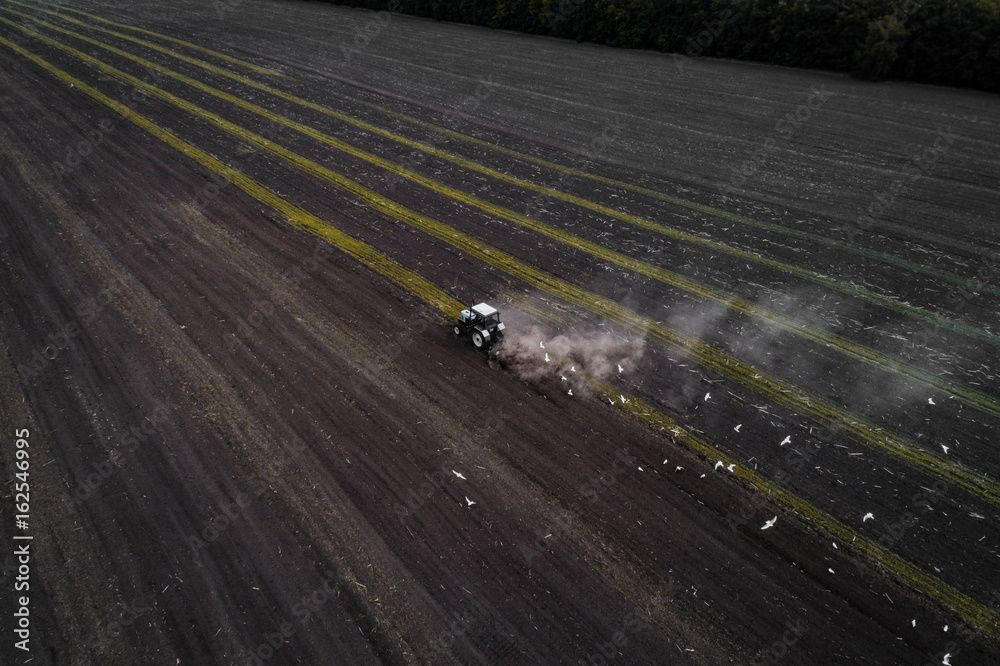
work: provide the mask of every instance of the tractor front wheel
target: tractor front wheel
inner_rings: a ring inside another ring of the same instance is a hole
[[[458,325],[454,326],[453,331],[456,336],[460,336],[461,334],[461,328]]]

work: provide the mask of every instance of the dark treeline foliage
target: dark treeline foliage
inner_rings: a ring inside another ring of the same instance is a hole
[[[380,11],[387,10],[437,19],[599,43],[617,47],[653,49],[689,57],[707,55],[785,65],[846,71],[867,79],[898,79],[1000,91],[1000,0],[333,0],[333,2]]]

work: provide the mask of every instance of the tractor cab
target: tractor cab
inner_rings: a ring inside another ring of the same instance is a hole
[[[495,308],[485,303],[480,303],[461,311],[459,319],[453,327],[455,335],[461,337],[468,335],[477,349],[488,350],[497,346],[502,342],[505,326],[500,320],[500,315]]]

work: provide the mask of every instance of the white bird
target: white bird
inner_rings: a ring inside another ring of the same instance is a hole
[[[790,436],[786,436],[786,438],[782,441],[780,445],[783,446],[791,442],[791,438]]]
[[[705,476],[707,475],[703,474],[699,477],[701,478],[705,478]]]
[[[471,500],[466,496],[465,498],[467,502],[468,506],[470,506],[470,507],[476,504],[477,503]]]
[[[944,625],[943,630],[944,632],[948,632],[949,628],[949,625]]]
[[[928,402],[930,405],[934,405],[936,404],[933,400],[932,398],[928,398]]]
[[[466,480],[466,476],[465,478],[464,475],[454,470],[452,470],[453,472],[459,479]]]
[[[945,454],[947,454],[949,450],[949,446],[948,448],[947,446],[942,444],[941,446]]]
[[[776,516],[772,518],[772,519],[765,522],[764,526],[761,527],[761,530],[765,530],[770,528],[774,526],[775,525],[777,520],[777,516]]]
[[[544,349],[544,344],[541,340],[540,343],[540,348]]]
[[[621,374],[623,371],[623,369],[621,365],[619,364],[617,365],[619,374]]]
[[[718,468],[723,466],[725,464],[721,461],[718,461],[713,468],[717,470]]]
[[[725,469],[730,472],[734,472],[735,463],[731,464]]]
[[[640,465],[638,468],[638,471],[644,471],[642,467]]]
[[[734,429],[737,433],[739,432],[741,427],[742,427],[742,424],[738,424]]]
[[[834,574],[835,574],[835,572],[832,568],[828,568],[829,573]]]
[[[576,365],[572,366],[571,367],[570,371],[573,372],[577,372],[575,366]]]
[[[874,515],[870,512],[867,512],[863,518],[863,522],[865,522],[870,519],[874,519]]]
[[[950,666],[950,661],[949,661],[951,656],[950,653],[946,653],[943,658],[941,663],[945,666]]]
[[[628,401],[625,396],[620,394],[620,396],[619,396],[622,403],[622,404],[626,404]]]
[[[837,542],[832,542],[834,549],[839,549],[839,548],[836,543]]]
[[[571,389],[568,391],[568,395],[571,396],[573,395],[573,393]]]
[[[681,466],[677,466],[675,470],[675,472],[677,472],[683,470],[683,467]]]
[[[545,362],[550,362],[550,358],[546,351],[545,358]]]
[[[661,464],[667,464],[668,460],[669,459],[664,459],[663,463]]]
[[[560,375],[561,382],[562,381],[567,381],[566,377],[562,375]]]
[[[911,621],[911,626],[914,627],[916,626],[916,621],[915,619]]]
[[[609,401],[611,405],[614,405],[615,403],[615,401],[609,398]]]
[[[710,392],[705,394],[704,401],[706,401],[707,402],[710,398]]]

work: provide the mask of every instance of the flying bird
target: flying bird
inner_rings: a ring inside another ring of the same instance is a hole
[[[466,496],[465,498],[469,507],[470,507],[476,504],[477,503],[471,500]]]
[[[623,369],[621,365],[619,363],[617,366],[619,374],[621,374],[623,371]]]
[[[726,469],[730,472],[734,472],[735,463],[733,463],[726,467]]]
[[[790,436],[786,436],[786,438],[782,441],[780,445],[783,446],[791,442],[791,438]]]
[[[544,344],[541,340],[540,343],[540,348],[544,349]]]
[[[942,444],[941,446],[945,454],[947,454],[949,450],[949,446],[948,448],[947,446]]]
[[[570,371],[573,372],[577,372],[575,366],[576,365],[572,365]]]
[[[571,389],[568,391],[568,395],[572,396],[573,394],[572,390]]]
[[[546,351],[545,358],[545,362],[550,362],[550,358]]]
[[[761,530],[765,530],[770,528],[774,526],[776,524],[777,520],[777,516],[776,516],[771,519],[765,522],[764,526],[761,527]]]
[[[928,404],[933,405],[937,404],[933,401],[933,399],[932,398],[928,398]]]
[[[459,479],[466,480],[466,477],[462,474],[454,470],[452,470],[453,472]]]
[[[562,375],[560,375],[561,382],[562,381],[567,381],[566,377]]]
[[[738,434],[742,426],[742,424],[738,424],[734,429]]]
[[[675,470],[675,472],[676,472],[680,471],[684,469],[682,466],[677,466]]]
[[[874,517],[873,513],[869,512],[865,514],[863,518],[863,522],[865,522],[870,519],[874,519]]]
[[[942,659],[942,664],[945,666],[950,666],[950,659],[951,655],[950,653],[946,653]]]
[[[725,464],[721,461],[718,461],[713,468],[717,470],[718,468],[723,466]]]
[[[707,402],[710,398],[710,392],[705,394],[704,401]]]
[[[917,623],[915,619],[911,621],[911,626],[914,627],[915,627]]]

